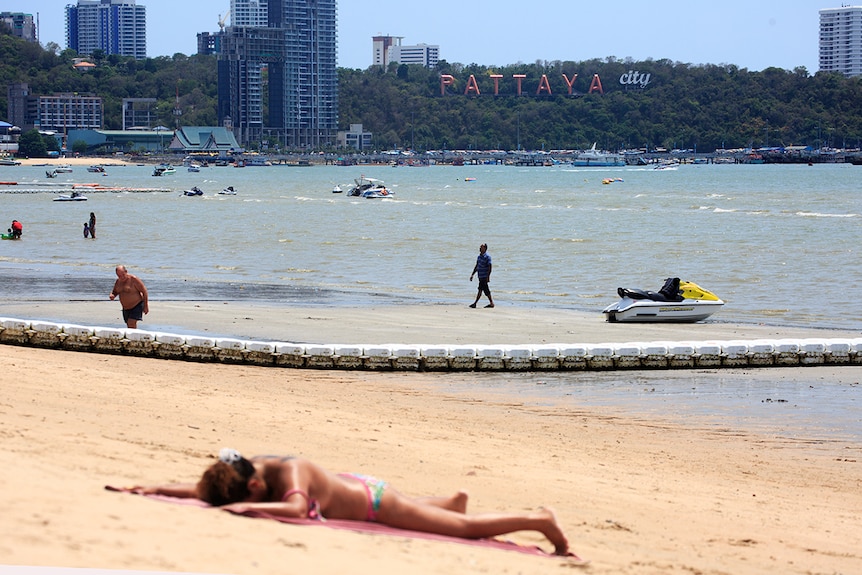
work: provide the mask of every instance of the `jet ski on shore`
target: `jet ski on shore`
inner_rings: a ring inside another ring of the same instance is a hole
[[[645,290],[619,287],[616,291],[622,300],[603,309],[607,322],[697,322],[709,317],[723,306],[724,302],[713,293],[691,282],[682,281],[678,278],[667,278],[660,290],[656,292]]]

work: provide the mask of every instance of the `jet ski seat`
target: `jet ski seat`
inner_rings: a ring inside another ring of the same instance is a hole
[[[680,286],[680,278],[667,278],[664,283],[661,289],[657,292],[646,290],[619,287],[617,291],[618,295],[622,298],[627,297],[631,299],[640,300],[646,299],[656,301],[678,302],[684,299],[681,293]]]

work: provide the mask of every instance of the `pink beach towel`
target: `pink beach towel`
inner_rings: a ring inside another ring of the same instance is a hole
[[[416,531],[400,529],[373,522],[331,519],[323,521],[304,518],[291,518],[279,517],[258,511],[249,511],[238,515],[254,518],[272,519],[279,522],[297,525],[318,526],[365,533],[374,533],[400,537],[431,540],[498,549],[551,558],[562,559],[579,564],[588,563],[573,553],[566,557],[561,557],[547,552],[537,546],[526,546],[507,541],[495,539],[467,539]],[[207,503],[199,499],[187,498],[179,498],[160,495],[143,495],[150,499],[171,503],[199,507],[212,507]],[[107,490],[111,491],[138,494],[130,489],[111,486],[104,486]]]

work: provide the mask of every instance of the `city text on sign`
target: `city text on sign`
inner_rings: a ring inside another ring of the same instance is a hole
[[[632,86],[644,89],[650,82],[651,74],[630,70],[619,77],[619,84],[627,87]],[[535,95],[552,95],[552,90],[547,75],[542,73],[535,91]],[[467,80],[463,95],[482,95],[475,75],[471,74]],[[440,74],[440,87],[441,95],[446,95],[448,87],[454,87],[456,81],[455,77],[449,74]],[[590,94],[596,92],[600,94],[605,94],[599,74],[593,74],[587,93]],[[561,74],[562,78],[567,90],[567,95],[573,95],[575,82],[579,74],[574,74],[571,78],[566,74]],[[523,81],[527,76],[523,74],[512,74],[515,84],[516,95],[522,95],[524,90]],[[504,76],[500,74],[488,74],[493,83],[493,95],[499,95],[500,81]]]

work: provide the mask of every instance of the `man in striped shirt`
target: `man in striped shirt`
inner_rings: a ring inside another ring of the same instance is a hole
[[[473,271],[470,278],[472,282],[474,275],[478,275],[479,282],[476,300],[468,307],[475,308],[483,292],[488,298],[490,303],[484,307],[489,308],[493,308],[494,304],[488,284],[492,269],[492,262],[491,257],[487,252],[487,244],[483,243],[479,249],[479,255]]]

